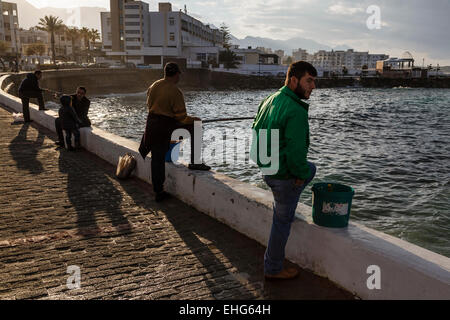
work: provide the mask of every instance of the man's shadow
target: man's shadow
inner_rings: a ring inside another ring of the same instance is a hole
[[[18,169],[28,171],[30,174],[37,175],[41,174],[44,171],[42,163],[36,158],[38,154],[43,145],[45,135],[39,130],[36,140],[28,140],[27,135],[30,125],[29,123],[25,123],[20,130],[18,135],[10,142],[9,149]]]
[[[131,232],[131,225],[123,213],[120,207],[122,200],[122,195],[108,178],[104,170],[97,170],[98,163],[92,163],[92,159],[81,152],[70,152],[66,150],[61,150],[59,158],[59,171],[67,174],[67,192],[68,198],[71,204],[77,212],[77,222],[78,234],[87,237],[98,235],[101,231],[96,220],[103,220],[104,214],[119,233],[123,234],[127,234]]]

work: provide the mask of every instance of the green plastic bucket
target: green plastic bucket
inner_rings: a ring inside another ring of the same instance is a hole
[[[320,226],[334,228],[347,228],[350,215],[352,200],[355,193],[354,188],[340,184],[332,183],[328,183],[317,183],[312,186],[313,210],[313,219],[314,223]]]

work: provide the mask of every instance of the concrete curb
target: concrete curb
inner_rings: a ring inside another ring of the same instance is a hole
[[[292,226],[291,233],[286,250],[286,257],[303,268],[310,269],[316,274],[327,278],[363,299],[450,299],[450,259],[407,242],[352,222],[347,229],[333,229],[320,227],[312,223],[311,208],[300,203],[297,212],[297,217]],[[272,221],[272,193],[214,172],[200,173],[190,171],[182,164],[167,164],[167,190],[186,203],[211,216],[264,245],[267,244]],[[150,184],[150,158],[144,161],[137,151],[139,144],[96,128],[82,128],[81,133],[81,141],[84,148],[116,166],[120,155],[132,153],[137,158],[137,168],[134,175]],[[31,118],[38,124],[55,131],[54,120],[57,115],[54,111],[39,112],[36,105],[30,104]],[[21,100],[3,91],[5,86],[4,82],[9,76],[0,77],[0,102],[17,112],[22,112]],[[369,289],[370,285],[378,273],[380,281],[380,288]]]

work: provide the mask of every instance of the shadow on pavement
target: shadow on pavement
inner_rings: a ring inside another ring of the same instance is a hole
[[[45,136],[40,130],[38,133],[36,140],[28,140],[27,135],[30,124],[28,123],[24,123],[18,134],[10,143],[9,148],[11,155],[16,163],[18,169],[27,171],[31,174],[36,175],[40,174],[44,171],[42,163],[37,159],[38,152],[42,148]]]

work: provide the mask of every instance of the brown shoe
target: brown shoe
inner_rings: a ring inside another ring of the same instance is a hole
[[[269,280],[273,280],[271,279],[278,280],[285,280],[292,279],[298,276],[299,272],[296,268],[285,268],[287,269],[283,269],[280,273],[274,275],[266,274],[265,273],[265,278]]]

